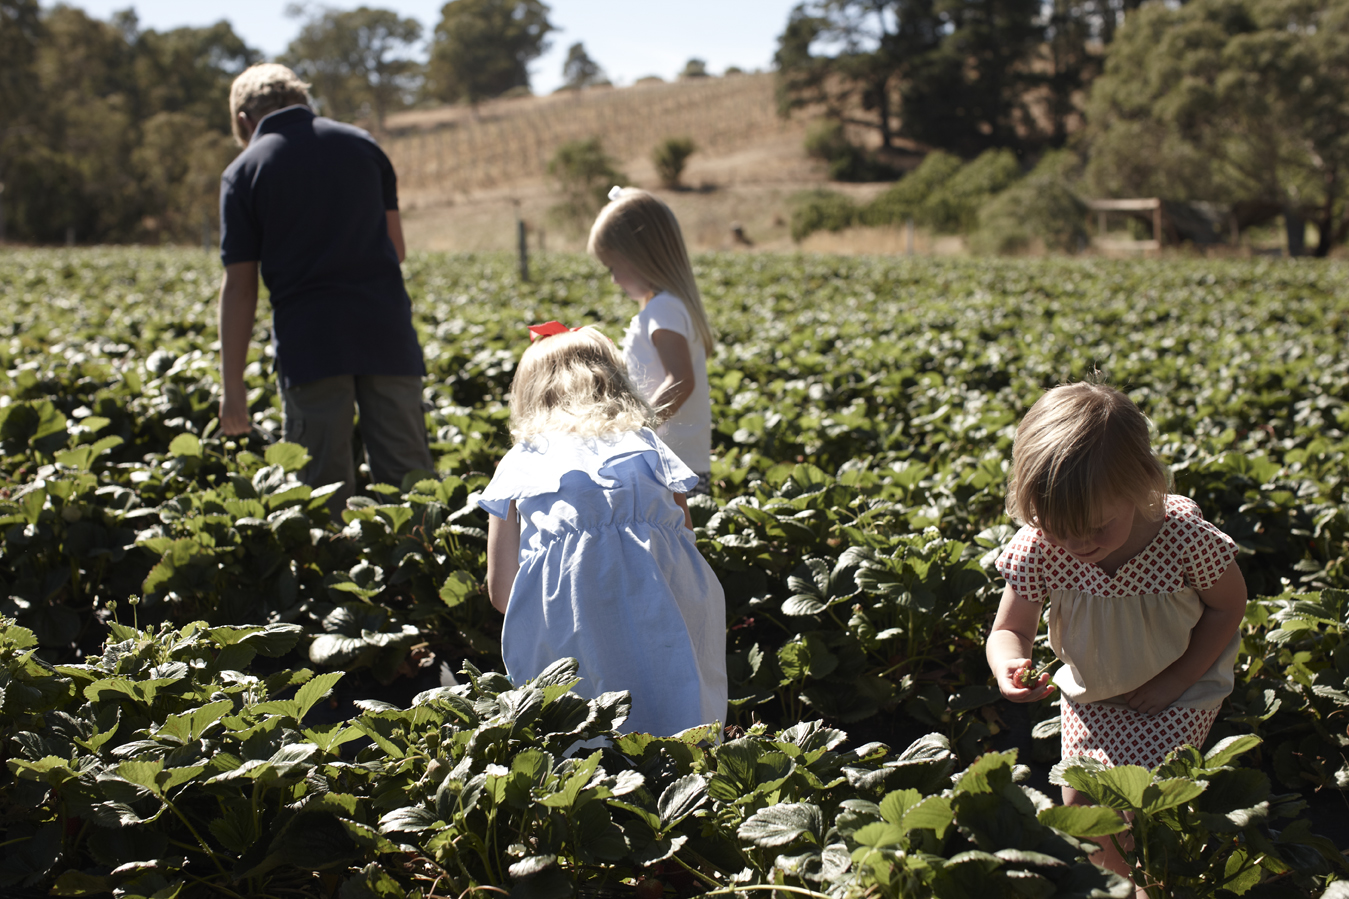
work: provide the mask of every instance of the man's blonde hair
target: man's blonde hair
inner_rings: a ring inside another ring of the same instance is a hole
[[[268,113],[294,105],[311,105],[308,92],[311,86],[303,81],[288,67],[275,63],[259,63],[248,68],[237,77],[232,84],[230,95],[230,117],[234,136],[238,145],[247,146],[248,140],[238,120],[238,114],[243,111],[255,124]]]
[[[510,402],[510,431],[517,444],[546,433],[566,432],[588,437],[656,427],[656,411],[638,392],[629,377],[623,359],[612,342],[595,328],[586,327],[539,339],[525,351],[512,379]]]
[[[678,222],[671,209],[658,198],[644,190],[626,187],[600,211],[591,229],[586,250],[602,262],[607,262],[616,256],[626,260],[637,274],[657,290],[667,292],[680,299],[686,307],[705,352],[710,356],[716,340],[707,317]]]
[[[1150,520],[1161,520],[1165,511],[1165,497],[1170,485],[1170,474],[1151,449],[1148,419],[1125,394],[1102,383],[1080,382],[1049,389],[1029,410],[1016,431],[1006,506],[1009,515],[1018,523],[1030,524],[1063,539],[1089,536],[1098,526],[1102,509],[1111,502],[1128,500]]]

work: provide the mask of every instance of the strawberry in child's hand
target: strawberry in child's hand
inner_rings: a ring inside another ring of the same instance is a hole
[[[1017,672],[1016,679],[1018,684],[1024,688],[1030,689],[1036,686],[1042,677],[1048,670],[1050,666],[1047,665],[1037,671],[1033,667],[1028,665],[1022,668]]]

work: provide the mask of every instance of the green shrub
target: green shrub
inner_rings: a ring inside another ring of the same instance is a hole
[[[978,212],[978,227],[971,237],[971,246],[976,252],[1009,254],[1024,251],[1038,239],[1049,251],[1072,252],[1086,239],[1085,222],[1086,206],[1073,189],[1070,174],[1079,163],[1072,151],[1062,150],[1048,153],[1025,179],[986,202]]]
[[[977,228],[979,208],[992,197],[1007,189],[1022,177],[1022,171],[1013,151],[1005,148],[988,150],[972,161],[964,165],[925,199],[917,222],[938,233],[955,234],[968,234]]]
[[[586,228],[607,201],[607,195],[612,186],[626,181],[627,177],[616,168],[616,163],[604,150],[600,139],[595,137],[583,140],[570,141],[560,145],[547,166],[548,175],[556,181],[564,199],[550,210],[554,218],[563,224],[582,229]]]
[[[804,142],[804,147],[808,156],[824,161],[828,166],[829,179],[837,181],[860,182],[890,180],[898,176],[898,172],[877,160],[873,154],[849,141],[841,123],[835,120],[824,119],[816,123],[808,132]]]
[[[674,189],[679,187],[683,170],[688,158],[696,151],[696,146],[692,139],[687,137],[672,137],[666,139],[656,146],[652,154],[652,160],[663,187]]]
[[[790,225],[792,239],[798,242],[815,231],[826,230],[836,232],[855,224],[858,219],[858,207],[850,198],[838,192],[821,189],[799,193],[793,200]]]
[[[928,198],[945,184],[961,168],[961,161],[956,157],[941,151],[934,151],[927,156],[919,166],[875,199],[862,211],[861,222],[870,225],[898,225],[909,219],[918,220]]]
[[[909,219],[935,232],[947,234],[968,233],[977,228],[979,208],[991,197],[1006,189],[1020,178],[1021,172],[1014,153],[1007,149],[988,150],[970,163],[962,164],[958,158],[940,151],[931,152],[919,167],[871,203],[861,215],[862,222],[871,225],[896,225]]]

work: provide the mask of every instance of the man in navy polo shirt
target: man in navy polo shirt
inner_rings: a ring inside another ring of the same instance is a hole
[[[422,406],[423,360],[400,267],[405,254],[392,164],[366,131],[315,115],[309,104],[308,86],[284,65],[260,64],[245,70],[232,85],[230,104],[235,139],[246,148],[221,175],[221,254],[225,269],[220,298],[219,326],[223,391],[219,414],[224,434],[246,434],[252,428],[243,374],[256,313],[259,271],[269,290],[273,312],[273,343],[283,406],[285,439],[305,446],[312,458],[300,476],[310,486],[341,482],[344,486],[329,502],[336,515],[354,490],[353,416],[359,406],[361,434],[374,481],[398,484],[409,471],[432,469]]]

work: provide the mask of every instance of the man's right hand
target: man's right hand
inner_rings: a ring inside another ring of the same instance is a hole
[[[252,424],[249,416],[245,388],[241,384],[234,389],[226,389],[219,404],[219,417],[221,430],[225,435],[232,436],[246,435],[251,432]]]
[[[223,393],[219,408],[220,430],[226,435],[235,436],[250,433],[251,427],[244,374],[249,343],[256,313],[258,286],[258,262],[245,262],[227,265],[221,288],[218,332],[221,346],[221,361],[220,370]]]

